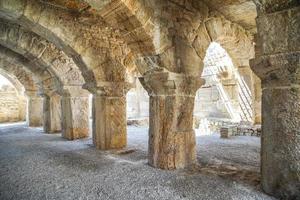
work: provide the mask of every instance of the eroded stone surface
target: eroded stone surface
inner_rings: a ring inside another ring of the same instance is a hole
[[[288,1],[282,2],[274,1],[275,5],[265,2],[263,9],[264,13],[257,19],[258,25],[258,34],[256,38],[258,44],[256,47],[257,56],[252,62],[252,68],[262,81],[262,142],[262,187],[266,192],[285,199],[296,199],[300,197],[300,172],[299,161],[300,157],[299,148],[299,133],[298,126],[299,119],[298,115],[299,81],[299,72],[300,67],[299,56],[299,26],[300,22],[299,13],[299,4],[295,1]],[[266,37],[267,32],[271,37]],[[292,5],[298,5],[298,7],[293,7]]]
[[[173,74],[169,72],[154,72],[146,75],[141,81],[143,85],[146,89],[150,97],[149,145],[149,163],[150,165],[164,169],[178,169],[187,167],[194,164],[196,155],[195,146],[195,134],[193,128],[193,122],[194,96],[197,90],[204,82],[202,79],[194,77],[190,77],[178,74]]]
[[[291,103],[298,98],[299,72],[299,12],[299,1],[295,0],[282,1],[278,0],[229,0],[193,1],[173,0],[107,0],[103,1],[87,0],[53,0],[49,1],[29,0],[0,0],[0,68],[16,77],[24,87],[29,99],[28,107],[29,125],[40,126],[43,122],[45,131],[50,132],[62,129],[63,137],[71,140],[89,136],[89,105],[88,96],[90,91],[93,95],[93,136],[95,146],[100,149],[123,148],[126,144],[126,96],[132,76],[141,76],[140,80],[150,96],[149,164],[164,169],[175,169],[187,167],[195,161],[195,135],[193,131],[193,111],[196,90],[204,83],[200,78],[207,49],[211,42],[218,42],[229,53],[236,68],[250,87],[253,122],[263,122],[263,137],[270,137],[262,142],[263,187],[265,191],[288,199],[300,196],[297,192],[299,179],[299,135],[296,129],[298,120],[297,111],[297,103]],[[227,66],[223,66],[224,73],[218,75],[221,85],[227,85],[223,92],[231,93],[228,85],[233,83],[231,79],[233,72],[226,70]],[[255,58],[250,66],[262,82],[249,71],[249,60]],[[263,100],[263,116],[260,115],[261,86]],[[276,164],[271,175],[266,169]],[[239,97],[240,91],[232,94]],[[289,114],[282,112],[291,109]],[[42,109],[41,98],[45,104]]]
[[[35,127],[39,127],[43,126],[43,97],[37,96],[39,95],[35,92],[27,92],[26,94],[28,98],[27,104],[28,108],[27,107],[28,112],[28,114],[27,112],[28,117],[27,121],[29,126]]]
[[[62,123],[62,137],[71,140],[88,137],[89,131],[89,118],[88,120],[89,112],[89,104],[88,95],[86,91],[81,91],[77,89],[79,88],[74,88],[80,95],[81,96],[76,95],[72,96],[72,94],[66,93],[61,97],[61,101]]]
[[[61,104],[61,98],[58,94],[52,93],[54,94],[48,94],[44,95],[43,109],[43,113],[44,123],[43,122],[44,131],[47,133],[52,133],[61,132],[62,129],[61,124],[62,119]]]
[[[26,97],[23,95],[17,92],[15,88],[11,86],[5,85],[0,88],[0,122],[10,122],[25,121],[26,119]]]
[[[114,149],[118,149],[126,147],[127,143],[127,134],[126,99],[126,93],[131,87],[129,83],[123,82],[114,83],[108,82],[103,82],[97,91],[93,95],[92,111],[93,121],[93,142],[96,148],[103,150]]]

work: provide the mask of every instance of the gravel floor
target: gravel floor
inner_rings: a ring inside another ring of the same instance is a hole
[[[93,148],[91,139],[72,141],[67,141],[61,138],[59,134],[48,135],[43,133],[42,129],[25,127],[24,124],[0,125],[0,200],[17,199],[34,199],[38,200],[51,199],[60,199],[64,200],[71,199],[101,199],[132,200],[139,199],[143,200],[148,199],[170,200],[185,199],[201,199],[205,200],[216,199],[246,200],[263,199],[275,199],[262,193],[254,183],[245,179],[256,177],[259,167],[259,138],[239,137],[227,140],[222,140],[217,136],[197,136],[199,166],[189,170],[165,171],[153,168],[147,165],[147,128],[128,127],[128,148],[135,151],[98,151]],[[252,173],[242,173],[242,169]]]

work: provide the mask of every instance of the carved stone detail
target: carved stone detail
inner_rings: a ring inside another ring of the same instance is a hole
[[[193,128],[193,120],[194,98],[196,91],[204,82],[201,78],[188,76],[167,72],[153,72],[148,74],[147,74],[142,78],[140,78],[142,84],[149,94],[150,98],[150,111],[149,148],[149,165],[163,169],[178,169],[188,167],[194,163],[196,159],[195,138],[195,134]]]
[[[93,140],[95,147],[102,150],[117,149],[121,148],[126,147],[127,143],[127,128],[126,105],[126,94],[131,87],[131,84],[123,82],[109,83],[111,82],[102,82],[98,87],[98,89],[93,95]]]

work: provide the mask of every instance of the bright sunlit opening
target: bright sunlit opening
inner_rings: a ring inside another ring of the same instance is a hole
[[[0,75],[0,88],[5,85],[13,86],[9,80],[4,77],[5,76]]]

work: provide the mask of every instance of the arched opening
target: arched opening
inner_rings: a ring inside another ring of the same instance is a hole
[[[147,152],[148,144],[148,140],[149,118],[149,97],[147,91],[143,88],[136,74],[132,78],[132,83],[133,87],[127,92],[126,99],[127,126],[128,144],[128,148],[137,148],[144,151],[142,152]]]
[[[133,124],[137,123],[139,125],[148,125],[149,111],[149,97],[147,92],[143,87],[139,81],[137,77],[134,77],[134,86],[128,92],[126,97],[127,99],[127,114],[128,122],[129,126],[131,123]]]
[[[254,121],[253,114],[253,108],[252,103],[254,98],[251,89],[251,81],[245,79],[238,68],[233,63],[229,55],[221,45],[213,41],[207,50],[204,60],[204,68],[202,76],[207,82],[197,92],[195,100],[194,119],[195,133],[196,131],[197,154],[200,165],[205,166],[210,169],[215,173],[231,176],[234,174],[233,178],[243,179],[245,182],[251,179],[242,177],[247,173],[255,184],[257,184],[260,167],[260,136],[260,129],[253,126]],[[252,76],[248,74],[248,78]]]
[[[0,74],[0,123],[17,122],[22,122],[26,120],[26,106],[27,108],[26,98],[24,94],[24,87],[19,83],[11,77],[7,75],[6,77]],[[15,84],[11,81],[10,80],[14,80]]]
[[[255,93],[253,92],[255,88],[255,77],[246,70],[246,67],[235,67],[229,55],[223,47],[218,43],[212,42],[207,50],[204,60],[204,67],[202,75],[206,82],[197,92],[196,96],[194,113],[196,124],[196,128],[200,126],[201,128],[201,121],[212,121],[214,124],[219,122],[220,126],[225,125],[231,125],[243,123],[250,124],[254,124],[255,121],[254,116],[254,107],[253,102],[255,98]]]

